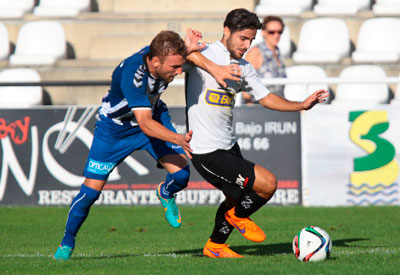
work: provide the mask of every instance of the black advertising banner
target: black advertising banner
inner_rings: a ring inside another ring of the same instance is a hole
[[[276,175],[278,182],[278,188],[275,194],[268,204],[289,205],[302,204],[301,161],[301,143],[300,112],[281,112],[269,110],[261,107],[244,107],[238,108],[234,114],[234,130],[243,155],[247,159],[268,169]]]
[[[25,109],[0,109],[0,205],[33,205],[38,206],[69,205],[78,192],[83,181],[82,173],[92,140],[97,106],[69,106]],[[234,127],[243,155],[250,160],[269,169],[278,176],[278,189],[270,204],[284,205],[289,204],[301,204],[301,174],[300,117],[299,113],[284,113],[267,110],[260,107],[242,107],[236,109]],[[155,162],[146,152],[137,151],[127,158],[112,172],[99,200],[95,204],[112,205],[154,205],[159,204],[155,191],[157,184],[165,179],[166,170],[157,168]],[[179,193],[176,200],[178,204],[200,205],[220,203],[224,198],[221,192],[203,180],[192,166],[189,186]],[[171,117],[178,132],[186,132],[184,108],[170,108]]]

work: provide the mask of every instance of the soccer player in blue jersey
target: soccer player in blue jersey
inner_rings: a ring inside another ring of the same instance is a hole
[[[181,227],[181,215],[175,203],[175,194],[187,186],[190,173],[185,154],[190,157],[191,149],[189,143],[192,136],[191,131],[183,135],[177,134],[171,122],[167,107],[160,99],[162,93],[175,76],[182,73],[182,67],[188,53],[204,48],[205,44],[198,44],[202,33],[188,28],[185,41],[177,33],[170,31],[162,31],[153,39],[150,45],[122,61],[115,69],[112,75],[111,89],[103,99],[94,133],[94,137],[84,171],[85,179],[78,194],[74,199],[70,207],[63,239],[54,256],[55,260],[69,260],[75,246],[75,239],[78,231],[88,215],[90,208],[99,197],[109,175],[115,167],[134,151],[139,150],[145,150],[160,164],[168,171],[165,182],[160,183],[156,192],[165,210],[165,218],[173,228]],[[217,70],[213,75],[222,82],[227,76]],[[203,60],[201,64],[196,64],[210,70],[214,64]]]

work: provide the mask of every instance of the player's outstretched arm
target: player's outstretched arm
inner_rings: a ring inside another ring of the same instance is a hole
[[[199,31],[190,28],[186,30],[185,43],[188,53],[189,54],[193,52],[199,51],[205,47],[206,46],[206,42],[199,43],[202,38],[202,33]]]
[[[278,95],[271,93],[264,97],[259,102],[262,106],[273,110],[284,111],[297,111],[308,110],[317,104],[323,102],[327,99],[328,95],[328,91],[322,89],[316,91],[308,97],[302,102],[289,101],[283,98]]]
[[[187,61],[188,61],[201,68],[211,74],[218,84],[225,88],[227,87],[225,80],[230,79],[236,81],[240,81],[241,69],[238,64],[222,65],[218,65],[204,56],[199,52],[193,52],[187,56]]]
[[[133,110],[136,119],[140,127],[144,134],[151,137],[159,139],[176,144],[182,146],[183,149],[188,157],[191,158],[190,152],[192,152],[189,142],[190,142],[192,135],[192,130],[184,135],[178,134],[168,129],[158,122],[152,119],[152,114],[151,110],[145,110]]]
[[[241,69],[238,64],[233,64],[225,66],[221,66],[216,64],[202,55],[199,51],[203,49],[206,45],[207,42],[199,43],[202,38],[201,32],[190,28],[186,30],[185,43],[187,49],[189,54],[187,57],[187,61],[188,61],[210,73],[216,80],[218,84],[225,88],[227,87],[225,80],[230,79],[236,81],[240,81]]]
[[[308,110],[315,106],[316,104],[325,102],[327,99],[329,95],[329,92],[326,90],[322,89],[316,91],[308,97],[306,99],[303,103],[304,103],[304,110]]]

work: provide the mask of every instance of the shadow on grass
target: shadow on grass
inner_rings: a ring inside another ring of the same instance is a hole
[[[255,244],[236,246],[233,244],[229,247],[233,250],[239,254],[244,255],[254,255],[269,256],[283,254],[293,254],[292,247],[292,243],[277,243],[275,244]],[[333,247],[357,247],[355,243],[361,241],[365,241],[370,240],[363,238],[351,238],[347,239],[342,239],[333,241]],[[171,253],[180,254],[190,254],[194,257],[203,256],[202,252],[203,248],[199,249],[174,251]]]
[[[242,255],[250,255],[269,256],[283,254],[292,254],[292,243],[261,244],[251,244],[249,245],[244,245],[238,246],[232,245],[229,247],[236,252]],[[200,249],[182,250],[158,253],[140,254],[133,254],[128,253],[124,254],[104,255],[96,256],[78,256],[71,258],[75,260],[92,259],[119,258],[139,257],[148,256],[160,256],[173,257],[181,255],[181,256],[198,257],[203,257],[203,248]],[[351,238],[347,239],[341,239],[333,241],[333,247],[359,247],[356,243],[360,241],[368,241],[371,239],[361,238]]]
[[[126,258],[143,256],[145,255],[141,254],[131,254],[128,253],[124,254],[105,255],[93,256],[72,256],[71,260],[85,260],[90,259],[97,260],[95,259],[103,260],[109,258]]]
[[[362,238],[352,238],[350,239],[333,240],[332,242],[332,246],[335,247],[356,247],[359,245],[354,245],[353,243],[361,241],[370,241],[370,239]]]
[[[236,252],[242,255],[266,255],[285,254],[292,253],[292,244],[286,243],[280,243],[276,244],[255,244],[236,246],[232,244],[230,248]],[[187,250],[182,250],[174,251],[171,253],[180,254],[189,254],[194,257],[203,256],[203,248],[199,249]]]

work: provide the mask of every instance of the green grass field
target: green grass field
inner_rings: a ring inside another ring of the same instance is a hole
[[[212,230],[216,207],[180,207],[183,220],[182,228],[176,230],[166,224],[161,207],[108,207],[94,206],[88,218],[77,237],[77,246],[70,261],[57,263],[52,257],[62,237],[68,208],[28,208],[24,207],[12,208],[0,207],[0,274],[179,274],[400,274],[400,251],[398,238],[400,234],[400,207],[353,207],[331,208],[275,207],[265,207],[253,215],[253,219],[268,234],[264,243],[252,243],[246,240],[236,231],[229,238],[230,248],[246,257],[242,259],[211,259],[202,256],[202,249]],[[292,253],[292,240],[297,231],[308,225],[319,226],[329,233],[333,241],[332,257],[324,262],[308,263],[299,262]]]

